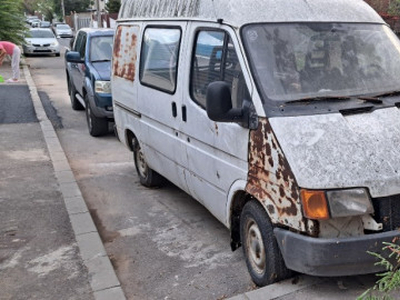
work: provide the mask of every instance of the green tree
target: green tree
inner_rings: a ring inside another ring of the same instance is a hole
[[[25,19],[23,13],[23,4],[22,0],[0,0],[0,40],[10,41],[16,44],[21,44],[24,38],[25,34],[27,30],[25,24]]]
[[[400,14],[400,0],[392,0],[390,3],[388,10],[388,13],[393,16],[399,16]]]
[[[29,15],[34,15],[36,11],[37,12],[41,13],[47,21],[52,21],[54,13],[55,0],[24,0],[24,6],[25,12]]]
[[[106,3],[105,7],[108,12],[111,13],[118,13],[121,5],[121,0],[109,0],[108,3]]]
[[[73,12],[87,12],[87,10],[92,2],[91,0],[64,0],[64,4],[65,12],[66,15],[70,15],[72,11]],[[50,0],[53,1],[53,6],[55,14],[58,15],[58,18],[61,22],[62,18],[63,20],[62,15],[61,0]]]

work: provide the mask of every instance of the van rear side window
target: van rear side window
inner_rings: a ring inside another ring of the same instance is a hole
[[[176,86],[176,81],[178,62],[178,58],[181,34],[180,28],[146,28],[143,38],[140,66],[140,79],[141,83],[170,93],[174,93]]]

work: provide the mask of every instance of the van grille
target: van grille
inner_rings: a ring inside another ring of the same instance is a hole
[[[375,212],[374,219],[379,223],[383,223],[383,231],[387,231],[394,230],[400,228],[400,195],[393,195],[393,196],[378,198],[373,198],[372,201],[374,208]]]

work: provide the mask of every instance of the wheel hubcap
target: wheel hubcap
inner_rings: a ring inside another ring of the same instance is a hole
[[[265,269],[266,261],[265,249],[260,230],[255,221],[251,220],[248,222],[247,231],[248,233],[246,241],[246,245],[250,262],[254,270],[259,274],[264,273]]]
[[[137,166],[140,173],[143,177],[146,177],[147,175],[147,164],[144,156],[140,148],[137,151],[137,162],[138,166]]]

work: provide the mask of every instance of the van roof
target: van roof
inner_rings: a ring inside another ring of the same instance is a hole
[[[235,26],[240,26],[248,23],[269,22],[273,23],[288,22],[340,22],[385,23],[379,15],[363,0],[172,0],[168,1],[162,0],[123,0],[119,14],[119,20],[146,18],[160,18],[167,19],[184,18],[182,19],[194,18],[209,21],[216,21],[220,18],[225,22]]]

